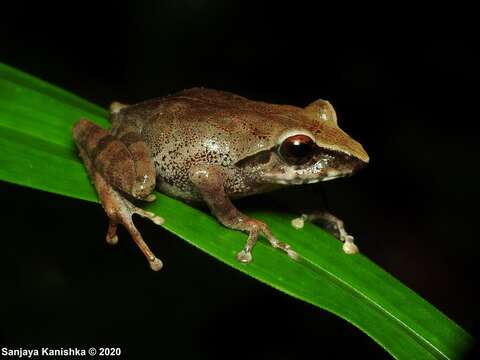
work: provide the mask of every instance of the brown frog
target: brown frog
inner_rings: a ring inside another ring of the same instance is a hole
[[[236,257],[246,264],[252,260],[251,251],[260,234],[266,237],[272,246],[283,250],[292,258],[299,257],[291,247],[275,238],[266,224],[243,214],[232,203],[232,199],[273,190],[281,186],[313,183],[350,175],[369,161],[368,155],[361,146],[338,127],[336,113],[329,102],[320,99],[304,108],[253,101],[231,93],[203,88],[193,88],[173,95],[128,106],[118,103],[111,104],[111,130],[106,130],[85,119],[78,121],[73,129],[74,140],[110,221],[106,239],[113,244],[118,241],[116,231],[118,223],[125,226],[148,260],[153,270],[160,270],[163,264],[148,248],[132,221],[133,213],[148,218],[158,224],[163,222],[162,218],[132,205],[134,200],[154,201],[155,197],[152,192],[155,188],[166,194],[188,202],[205,202],[220,222],[227,227],[245,232],[249,235],[245,246]],[[322,219],[334,225],[347,253],[358,252],[351,236],[347,234],[340,220],[325,211],[291,221],[293,226],[300,228],[305,220]]]

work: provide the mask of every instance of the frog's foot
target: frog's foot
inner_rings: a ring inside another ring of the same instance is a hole
[[[294,228],[298,230],[303,228],[306,221],[308,221],[308,215],[304,214],[303,214],[299,217],[295,218],[291,220],[291,224]]]
[[[299,229],[303,228],[305,222],[313,222],[318,221],[325,225],[326,229],[335,235],[339,240],[343,242],[342,248],[345,253],[350,254],[354,254],[360,252],[357,246],[354,242],[354,238],[346,232],[343,221],[335,216],[327,212],[322,211],[309,214],[303,214],[299,217],[292,220],[291,223],[294,228]]]
[[[137,207],[130,203],[130,204],[134,209],[133,213],[149,219],[153,222],[158,225],[162,225],[164,223],[164,219],[158,216],[153,213],[145,211]],[[107,243],[111,245],[115,245],[118,243],[117,228],[117,222],[110,220],[106,238]],[[122,199],[126,202],[128,200]]]
[[[249,235],[245,247],[237,254],[237,258],[240,262],[247,263],[252,262],[252,257],[251,252],[253,247],[257,241],[259,233],[265,236],[270,243],[272,247],[281,249],[286,252],[289,257],[295,260],[299,260],[299,255],[287,244],[280,241],[273,236],[270,230],[266,224],[260,221],[253,219],[247,219],[240,227],[239,225],[240,230],[248,231]]]
[[[109,244],[117,244],[118,238],[116,232],[118,224],[122,224],[128,231],[149,262],[151,268],[155,271],[160,270],[163,266],[161,260],[156,257],[144,241],[140,233],[135,226],[132,220],[133,213],[151,219],[155,224],[160,225],[164,222],[163,218],[139,208],[133,205],[130,201],[126,199],[118,192],[108,185],[101,175],[97,171],[94,174],[94,182],[103,206],[110,220],[109,226],[106,239]]]

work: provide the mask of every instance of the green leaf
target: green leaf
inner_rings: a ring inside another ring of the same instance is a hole
[[[293,215],[273,212],[250,212],[253,217],[266,221],[278,238],[287,240],[302,257],[297,263],[283,253],[268,246],[265,241],[260,241],[254,249],[254,262],[248,265],[241,264],[235,258],[236,252],[243,247],[247,235],[224,228],[211,216],[171,198],[158,194],[157,201],[147,207],[165,218],[165,228],[202,250],[232,267],[290,295],[338,315],[364,331],[397,359],[450,359],[458,357],[471,343],[472,339],[464,330],[423,299],[362,255],[347,256],[342,252],[340,242],[317,227],[307,224],[303,230],[294,230],[289,223]],[[13,183],[89,201],[98,201],[84,168],[77,156],[71,136],[71,128],[79,118],[85,117],[103,126],[108,126],[107,111],[61,89],[0,63],[0,179]]]

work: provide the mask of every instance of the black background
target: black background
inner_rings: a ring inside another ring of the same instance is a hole
[[[363,144],[371,159],[370,165],[352,178],[326,184],[330,209],[344,220],[365,254],[473,334],[478,320],[475,271],[479,248],[476,238],[478,218],[478,65],[476,28],[467,8],[437,5],[423,11],[410,4],[354,8],[347,3],[334,9],[321,2],[255,3],[207,0],[71,3],[47,5],[22,2],[2,10],[0,25],[0,60],[60,86],[104,107],[114,100],[132,103],[199,85],[231,91],[253,99],[304,106],[318,98],[329,99],[335,105],[342,128]],[[311,357],[344,358],[353,354],[378,359],[389,356],[367,336],[336,317],[284,295],[229,268],[146,221],[137,220],[146,240],[167,265],[161,273],[152,273],[132,242],[125,240],[112,250],[103,241],[107,223],[102,207],[1,182],[2,209],[0,343],[21,346],[119,346],[129,358],[140,354],[166,358],[181,357],[209,359],[223,357],[294,359]],[[241,201],[239,207],[255,206],[254,200]]]

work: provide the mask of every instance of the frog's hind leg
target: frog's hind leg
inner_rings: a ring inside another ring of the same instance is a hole
[[[153,163],[145,161],[148,150],[144,144],[134,135],[123,134],[123,138],[118,139],[102,128],[82,118],[73,129],[73,136],[79,150],[79,154],[85,165],[103,206],[110,220],[109,227],[106,238],[108,243],[115,244],[118,240],[116,233],[117,224],[124,225],[149,262],[153,271],[162,269],[162,263],[150,250],[132,221],[132,215],[136,214],[150,219],[157,224],[163,223],[163,219],[154,214],[143,210],[135,206],[119,192],[121,191],[137,199],[150,200],[149,196],[155,185],[155,180]]]
[[[343,251],[348,254],[354,254],[360,252],[357,246],[354,242],[353,236],[349,235],[345,229],[344,222],[332,214],[326,211],[317,211],[310,214],[304,214],[299,217],[292,220],[291,223],[294,228],[299,229],[303,228],[305,222],[317,222],[321,223],[324,227],[341,241],[343,242]]]

